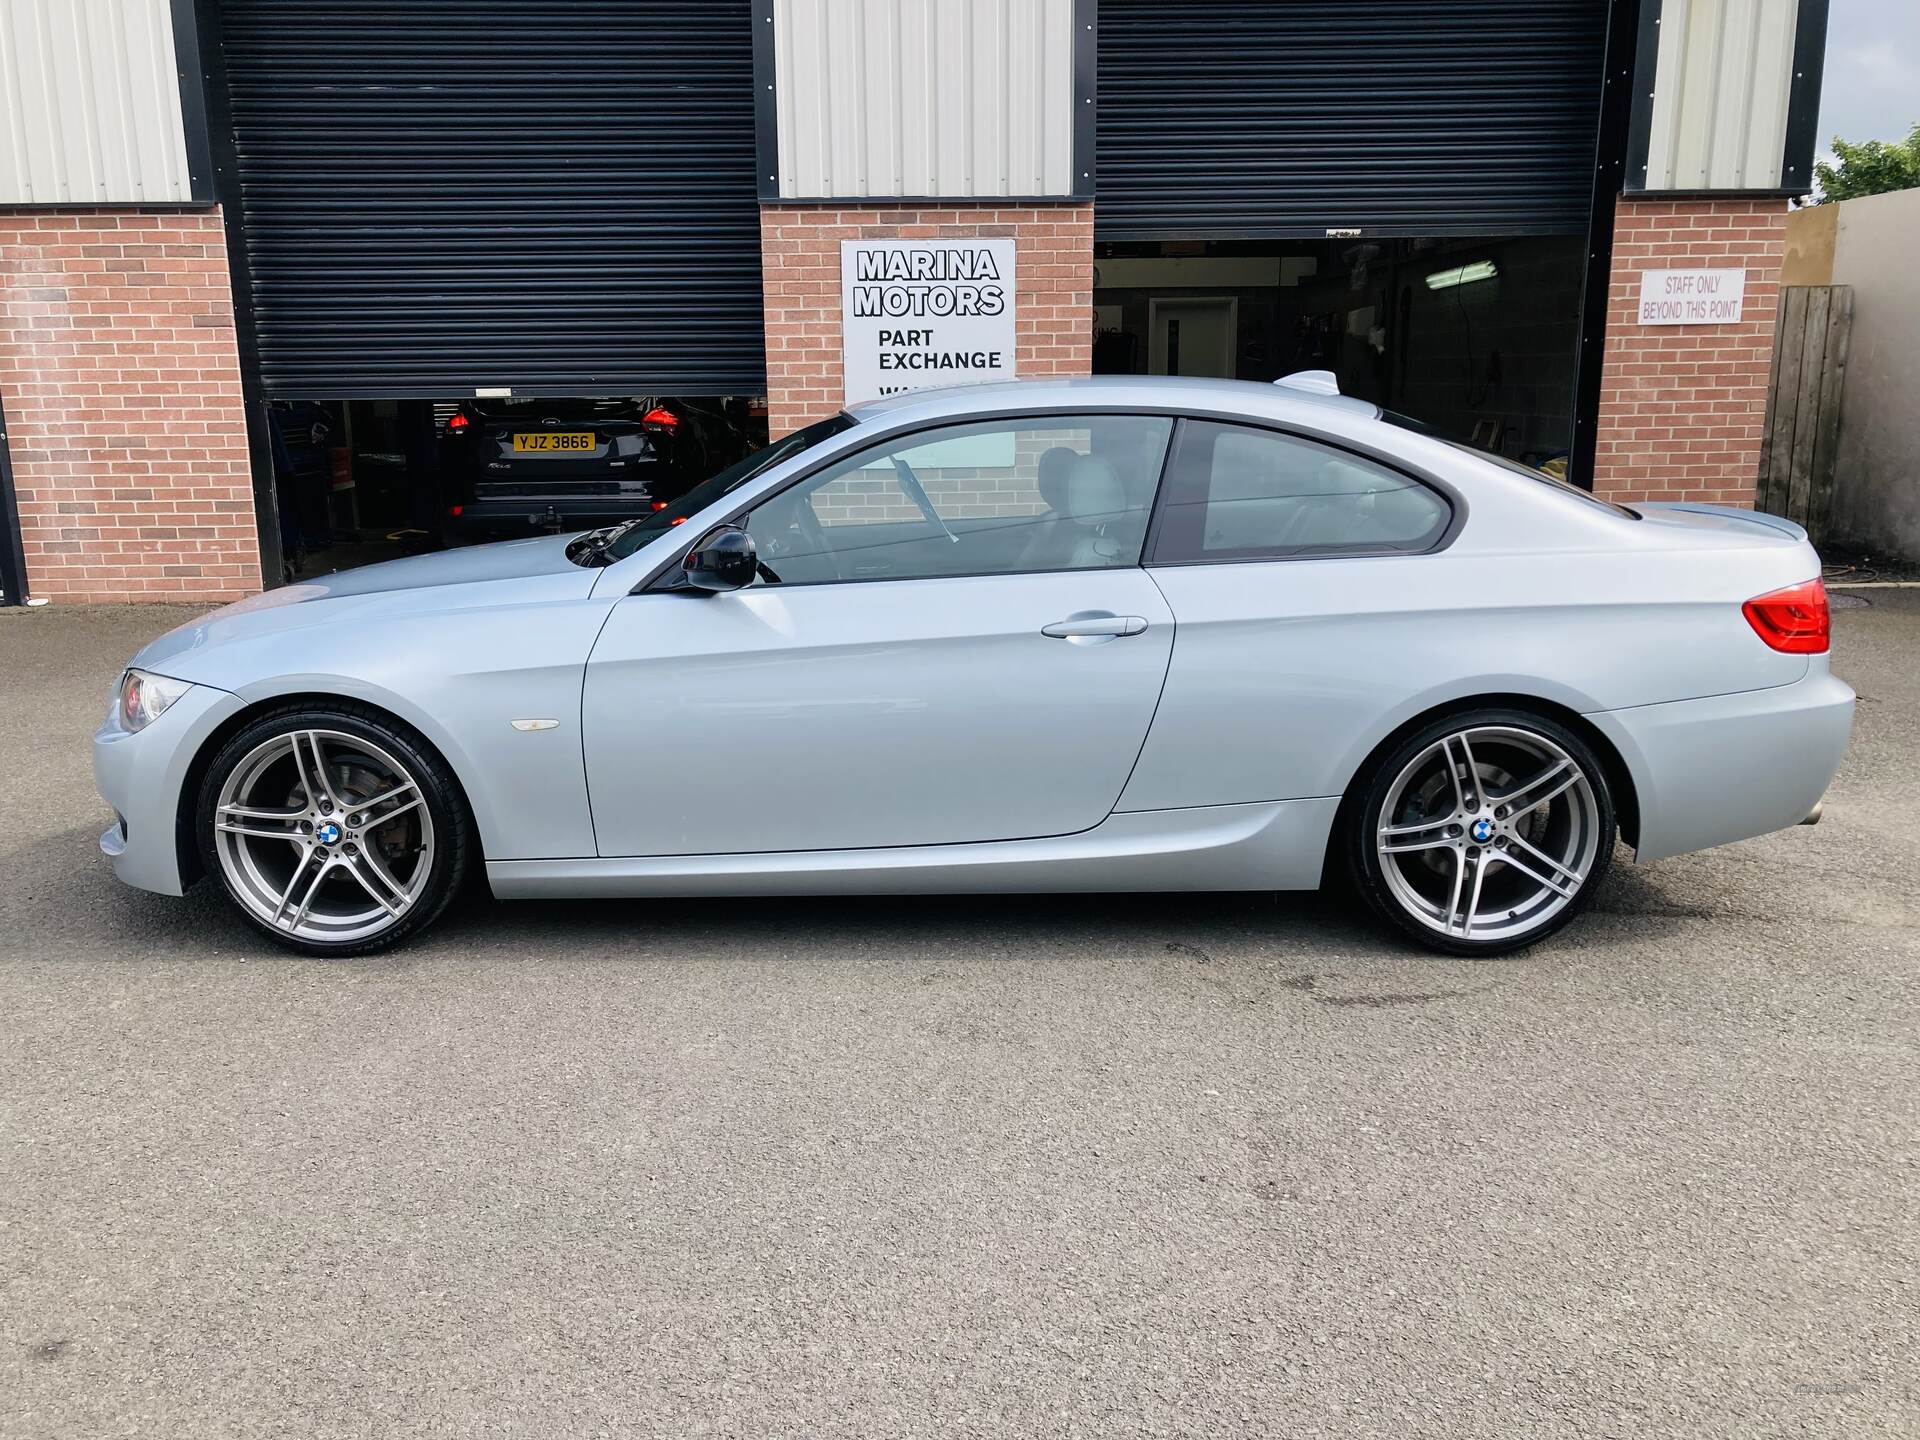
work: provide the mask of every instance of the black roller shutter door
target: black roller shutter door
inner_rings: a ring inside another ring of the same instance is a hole
[[[1191,3],[1100,0],[1096,238],[1127,239],[1323,236],[1330,227],[1386,235],[1579,233],[1585,229],[1592,190],[1607,12],[1606,0],[1195,0]]]
[[[750,393],[765,387],[749,0],[221,0],[219,38],[231,115],[233,159],[262,386],[268,397],[459,396],[482,386],[545,394]]]

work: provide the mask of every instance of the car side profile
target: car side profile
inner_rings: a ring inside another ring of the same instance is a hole
[[[646,517],[596,531],[412,557],[267,592],[170,632],[135,655],[94,743],[98,788],[117,813],[101,844],[126,883],[171,895],[210,875],[255,928],[310,954],[374,951],[422,931],[475,868],[501,897],[1310,889],[1342,876],[1401,934],[1454,955],[1495,955],[1545,938],[1589,903],[1621,838],[1643,862],[1750,837],[1813,818],[1848,743],[1854,695],[1831,671],[1819,560],[1800,528],[1776,517],[1689,503],[1623,508],[1426,432],[1321,385],[1108,377],[922,391],[863,405],[782,438]]]

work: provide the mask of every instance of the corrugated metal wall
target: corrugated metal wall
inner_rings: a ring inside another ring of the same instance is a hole
[[[1780,187],[1799,8],[1798,0],[1665,0],[1661,7],[1656,71],[1646,165],[1634,188],[1651,191],[1762,190]]]
[[[264,392],[279,397],[449,397],[491,386],[547,395],[754,393],[765,385],[755,144],[752,13],[746,0],[223,0],[220,15],[246,261]]]
[[[777,92],[778,190],[780,198],[1065,196],[1074,193],[1074,0],[775,0],[775,68]]]
[[[1100,239],[1309,236],[1350,228],[1386,235],[1581,233],[1587,225],[1594,173],[1607,16],[1607,0],[1193,0],[1100,0],[1097,234]]]
[[[44,206],[187,202],[192,197],[169,0],[0,0],[0,204]]]

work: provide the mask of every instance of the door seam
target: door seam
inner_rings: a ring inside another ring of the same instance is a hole
[[[1109,812],[1109,817],[1120,813],[1119,808],[1136,773],[1165,695],[1178,642],[1179,625],[1170,600],[1146,567],[1142,564],[1139,569],[1160,596],[1171,619],[1172,632],[1166,664],[1154,705],[1133,761]]]

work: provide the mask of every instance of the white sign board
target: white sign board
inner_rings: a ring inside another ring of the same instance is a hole
[[[1642,273],[1638,322],[1644,325],[1731,324],[1741,321],[1746,273],[1745,268],[1706,268],[1646,271]]]
[[[845,402],[850,404],[914,389],[1015,378],[1015,241],[1011,238],[963,240],[842,241],[843,363]]]

